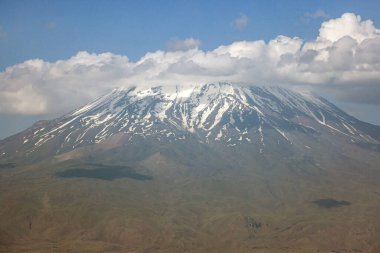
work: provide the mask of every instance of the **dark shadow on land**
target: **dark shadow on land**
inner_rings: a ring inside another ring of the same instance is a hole
[[[331,198],[328,198],[324,199],[320,199],[312,202],[320,207],[325,208],[331,208],[345,206],[350,205],[351,203],[347,201],[339,201]]]
[[[109,181],[120,178],[130,178],[143,181],[146,180],[150,180],[154,179],[150,176],[141,174],[136,172],[131,168],[126,166],[106,165],[96,164],[98,165],[85,166],[87,165],[82,165],[79,167],[69,169],[56,173],[56,176],[63,178],[91,178],[105,180],[109,180]],[[82,168],[86,166],[87,168]]]

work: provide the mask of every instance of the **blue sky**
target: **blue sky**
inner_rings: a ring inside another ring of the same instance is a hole
[[[126,55],[132,60],[136,60],[146,53],[160,49],[164,49],[170,39],[193,37],[201,40],[203,49],[210,50],[222,44],[227,44],[239,40],[269,40],[281,34],[292,37],[297,36],[306,40],[315,38],[318,34],[318,29],[324,17],[308,18],[304,16],[322,10],[330,17],[337,17],[346,12],[351,12],[361,15],[363,19],[372,19],[376,24],[380,22],[380,1],[350,1],[346,0],[310,1],[301,0],[281,1],[219,1],[193,1],[188,0],[164,1],[126,1],[106,0],[58,1],[50,0],[42,1],[28,0],[24,1],[16,0],[0,0],[0,24],[2,31],[6,34],[0,46],[0,66],[1,70],[8,66],[33,58],[39,58],[49,61],[54,61],[68,58],[82,50],[98,53],[105,52]],[[248,26],[243,30],[234,29],[230,23],[240,15],[246,15],[250,21]]]
[[[354,13],[361,16],[361,20],[372,20],[375,27],[380,27],[380,1],[350,1],[346,0],[312,1],[299,0],[275,1],[202,1],[189,0],[165,1],[98,1],[92,0],[72,1],[0,0],[0,71],[4,73],[6,68],[31,59],[41,59],[45,62],[54,62],[71,58],[81,51],[98,54],[109,52],[116,55],[127,56],[131,62],[136,62],[148,52],[155,52],[159,50],[169,51],[172,44],[190,37],[198,42],[197,47],[204,52],[212,51],[222,45],[229,45],[237,41],[252,41],[263,40],[267,42],[281,35],[301,38],[304,42],[316,40],[322,21],[338,18],[345,13]],[[24,128],[37,119],[56,117],[62,113],[46,111],[42,113],[28,114],[3,110],[0,114],[0,139]],[[379,107],[370,103],[353,103],[337,100],[336,96],[326,93],[327,96],[350,113],[364,120],[380,124],[380,116],[375,113]]]

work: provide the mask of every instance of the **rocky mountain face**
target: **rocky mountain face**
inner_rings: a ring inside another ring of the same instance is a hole
[[[126,89],[118,89],[60,118],[49,121],[38,122],[30,128],[0,142],[0,159],[6,161],[16,160],[26,162],[36,161],[80,149],[92,147],[114,148],[118,146],[128,146],[149,143],[159,145],[170,143],[189,146],[192,142],[210,147],[228,149],[248,149],[254,153],[269,153],[286,149],[311,149],[340,142],[338,150],[348,145],[373,147],[377,148],[380,142],[380,128],[355,119],[321,97],[308,92],[300,93],[277,87],[260,87],[240,86],[227,83],[217,83],[190,87],[174,87],[170,89],[160,86],[147,89],[132,88]]]

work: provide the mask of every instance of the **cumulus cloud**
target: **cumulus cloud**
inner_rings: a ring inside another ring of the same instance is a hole
[[[349,36],[354,39],[359,43],[366,39],[376,38],[380,36],[380,30],[376,28],[371,20],[361,21],[361,17],[350,13],[345,13],[339,18],[330,20],[326,22],[322,23],[321,27],[319,31],[319,36],[317,40],[326,40],[331,42],[335,42],[345,36]]]
[[[192,38],[188,38],[183,40],[175,39],[174,39],[168,42],[167,47],[168,51],[186,51],[192,49],[198,48],[201,44],[201,41],[197,39]]]
[[[323,89],[335,94],[341,100],[365,103],[380,104],[380,32],[369,19],[362,21],[360,17],[349,12],[336,19],[332,19],[322,23],[318,36],[315,40],[306,42],[297,37],[279,36],[267,42],[262,40],[252,41],[238,41],[228,45],[222,45],[210,51],[205,51],[198,48],[200,42],[187,42],[194,46],[174,47],[173,50],[149,52],[136,62],[130,61],[127,56],[117,55],[111,53],[95,54],[80,52],[69,59],[50,63],[39,59],[31,60],[9,67],[5,71],[0,73],[0,113],[37,114],[67,112],[116,87],[125,86],[175,85],[177,84],[186,85],[220,81],[240,82],[256,85],[279,85],[298,88]]]
[[[0,113],[29,114],[59,113],[66,112],[108,91],[110,88],[118,86],[118,81],[128,76],[131,70],[127,57],[123,56],[114,55],[110,53],[98,54],[92,54],[85,52],[81,52],[67,60],[62,60],[52,63],[46,62],[39,59],[29,60],[19,64],[7,68],[4,72],[0,73]]]
[[[249,22],[249,18],[245,15],[241,14],[243,15],[241,15],[232,22],[232,26],[236,29],[239,30],[243,30],[248,26]]]

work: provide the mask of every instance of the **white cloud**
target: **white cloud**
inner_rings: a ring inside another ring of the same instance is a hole
[[[48,30],[54,30],[56,27],[56,23],[52,21],[49,22],[45,24],[45,28]]]
[[[319,31],[319,36],[317,40],[328,40],[326,41],[334,42],[345,36],[349,36],[356,40],[359,43],[366,39],[374,38],[380,36],[380,30],[375,28],[372,21],[370,20],[361,21],[361,17],[357,15],[350,13],[345,13],[339,18],[330,20],[326,22],[322,23],[321,27]]]
[[[110,53],[96,54],[80,52],[69,59],[50,63],[39,59],[31,60],[9,67],[5,71],[0,73],[0,113],[29,114],[60,113],[67,112],[101,95],[115,87],[135,85],[139,86],[164,84],[169,85],[180,84],[184,85],[218,81],[243,82],[256,85],[281,85],[289,87],[307,87],[313,89],[324,89],[335,94],[341,100],[380,104],[380,33],[370,20],[362,21],[361,17],[348,13],[339,18],[326,21],[321,26],[319,36],[313,41],[306,42],[296,37],[279,36],[267,42],[261,40],[255,41],[238,41],[228,45],[220,46],[210,51],[204,51],[199,49],[195,39],[188,39],[191,46],[179,47],[173,51],[158,51],[148,53],[136,62],[129,61],[128,57]]]
[[[316,10],[315,12],[311,13],[308,12],[304,14],[304,17],[308,19],[314,19],[321,18],[325,19],[329,18],[329,16],[324,10],[320,9]]]
[[[241,14],[243,15],[241,15],[232,22],[232,25],[235,29],[240,30],[244,30],[249,24],[249,18],[245,15]]]
[[[7,38],[7,34],[5,30],[4,30],[2,26],[0,26],[0,41],[5,40]]]
[[[192,38],[188,38],[183,40],[175,39],[174,39],[168,42],[167,47],[168,51],[186,51],[192,49],[198,48],[201,44],[201,41],[197,39]]]

